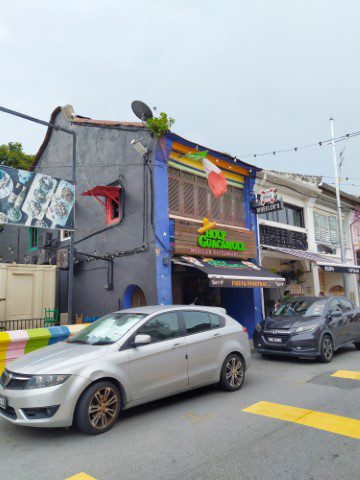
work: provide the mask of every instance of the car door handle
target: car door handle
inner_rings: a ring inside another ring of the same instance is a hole
[[[176,343],[174,344],[173,344],[171,348],[174,349],[178,348],[184,345],[181,343]]]
[[[213,336],[213,338],[216,338],[221,336],[221,334],[219,333],[215,333]]]

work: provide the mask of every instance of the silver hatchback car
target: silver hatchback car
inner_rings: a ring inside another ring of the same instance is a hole
[[[74,423],[84,432],[92,434],[102,433],[110,429],[116,421],[120,411],[143,403],[203,386],[218,383],[226,390],[235,391],[242,386],[250,358],[249,340],[242,326],[221,308],[188,306],[150,306],[124,310],[107,315],[86,327],[67,341],[55,344],[30,353],[9,364],[0,378],[0,415],[14,424],[41,427],[61,427],[70,426]]]

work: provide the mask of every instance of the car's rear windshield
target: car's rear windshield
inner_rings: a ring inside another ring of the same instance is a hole
[[[112,313],[101,318],[83,329],[68,340],[68,343],[79,343],[94,345],[102,345],[115,343],[134,325],[141,320],[146,317],[146,314],[136,313]]]
[[[275,313],[275,316],[288,317],[318,317],[324,314],[326,302],[322,300],[294,300],[285,303],[281,305]]]

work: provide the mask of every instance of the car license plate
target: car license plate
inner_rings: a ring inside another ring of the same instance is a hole
[[[7,407],[7,398],[1,395],[0,396],[0,408],[5,410]]]
[[[268,337],[267,340],[272,343],[282,343],[282,339],[279,337]]]

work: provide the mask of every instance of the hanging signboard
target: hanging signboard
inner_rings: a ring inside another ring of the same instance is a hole
[[[56,178],[50,176],[4,166],[0,165],[0,224],[10,224],[20,226],[25,226],[48,229],[59,229],[74,230],[74,211],[75,191],[74,182]]]
[[[317,262],[320,267],[326,272],[344,273],[355,274],[360,274],[360,266],[352,265],[347,266],[346,264],[338,264],[340,265],[334,264],[328,264]]]
[[[203,258],[187,256],[182,256],[181,260],[198,269],[208,276],[209,282],[209,286],[213,287],[228,288],[277,288],[285,285],[285,279],[251,262],[242,260],[228,260],[208,258]]]
[[[215,222],[210,222],[205,226],[199,228],[199,223],[192,221],[175,219],[174,230],[174,253],[216,258],[241,258],[245,259],[252,258],[256,258],[257,254],[256,249],[256,240],[255,233],[247,229],[241,229],[234,227],[217,227]],[[212,228],[208,228],[209,224]]]
[[[276,188],[272,188],[261,191],[257,201],[254,207],[257,214],[261,214],[281,210],[285,207],[281,197],[277,193]]]

